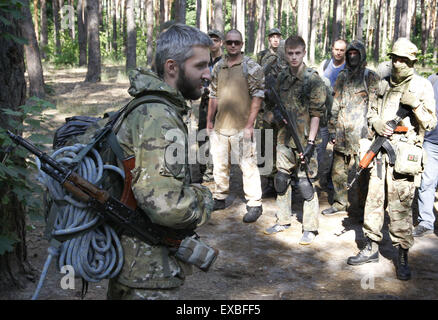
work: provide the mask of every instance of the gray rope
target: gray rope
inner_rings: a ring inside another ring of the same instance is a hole
[[[41,289],[50,264],[53,258],[58,256],[58,269],[66,265],[71,265],[75,272],[75,277],[79,277],[88,282],[98,282],[103,279],[115,277],[120,271],[123,265],[123,250],[119,238],[113,228],[106,224],[99,225],[100,219],[98,215],[86,206],[87,205],[76,200],[66,193],[62,186],[58,182],[47,175],[41,169],[41,162],[37,157],[36,161],[39,171],[38,180],[48,187],[47,188],[53,201],[62,201],[65,205],[60,206],[52,232],[52,236],[67,236],[79,232],[85,232],[80,235],[62,243],[58,250],[57,246],[52,244],[48,249],[49,253],[41,275],[40,280],[32,300],[36,300]],[[96,184],[100,181],[105,170],[111,170],[117,172],[124,180],[124,172],[119,167],[111,165],[104,165],[101,156],[96,150],[92,148],[91,157],[89,152],[81,161],[77,167],[76,172],[91,183]],[[52,158],[68,166],[85,145],[80,144],[62,148],[52,153]]]

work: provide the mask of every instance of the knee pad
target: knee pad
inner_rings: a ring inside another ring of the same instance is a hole
[[[275,176],[274,183],[274,187],[276,191],[279,195],[284,195],[286,192],[289,185],[291,181],[291,178],[289,174],[279,171],[278,171]]]
[[[299,178],[299,180],[297,186],[300,193],[304,200],[309,201],[313,199],[314,195],[314,189],[312,183],[306,178]]]

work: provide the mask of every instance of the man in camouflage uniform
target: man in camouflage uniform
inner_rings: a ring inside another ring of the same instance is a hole
[[[265,234],[273,234],[289,228],[291,223],[291,216],[292,186],[295,182],[304,199],[303,210],[303,235],[299,243],[305,245],[312,243],[317,234],[319,223],[319,207],[318,196],[312,185],[308,180],[301,164],[304,158],[308,160],[310,170],[309,174],[312,179],[316,177],[318,168],[315,153],[315,139],[317,135],[320,117],[324,115],[325,110],[326,90],[324,83],[315,70],[307,67],[303,61],[306,53],[304,40],[298,36],[291,36],[285,41],[285,55],[289,65],[278,77],[276,89],[286,109],[295,116],[301,143],[305,149],[304,154],[299,154],[293,140],[284,125],[280,125],[277,142],[277,156],[276,165],[278,171],[275,178],[275,186],[277,193],[277,204],[279,209],[276,215],[278,220],[275,225],[265,230]]]
[[[243,187],[247,204],[247,212],[242,220],[247,223],[255,222],[262,213],[260,174],[257,166],[256,143],[253,135],[255,120],[264,96],[264,76],[263,71],[257,63],[248,57],[244,56],[241,51],[243,44],[241,32],[234,29],[227,32],[225,39],[227,55],[214,66],[210,86],[210,98],[207,119],[207,128],[210,139],[210,145],[213,162],[213,172],[215,183],[215,190],[213,194],[215,201],[215,210],[225,209],[225,200],[229,194],[230,171],[230,164],[239,164],[242,172]]]
[[[210,77],[208,66],[210,40],[207,35],[194,28],[180,24],[175,24],[161,34],[157,42],[156,61],[157,75],[150,70],[140,69],[134,70],[130,75],[131,85],[128,92],[133,96],[138,97],[149,94],[160,98],[163,102],[146,103],[139,106],[129,113],[118,131],[117,138],[125,153],[135,155],[135,167],[132,171],[132,190],[138,206],[156,224],[178,230],[192,230],[208,220],[213,206],[212,196],[208,189],[200,185],[191,183],[187,162],[187,129],[182,119],[187,110],[185,99],[197,99],[201,96],[202,80]],[[179,289],[191,267],[176,259],[167,247],[162,245],[153,246],[143,242],[130,235],[123,235],[121,241],[124,252],[124,264],[119,276],[110,280],[107,295],[109,299],[179,299]],[[174,161],[172,153],[166,151],[176,148],[184,151],[176,157],[182,157],[183,161]]]
[[[334,201],[331,207],[322,211],[323,215],[332,215],[346,212],[348,205],[348,193],[346,186],[351,162],[358,164],[360,160],[359,157],[359,140],[368,138],[368,131],[367,114],[369,101],[373,102],[377,97],[379,78],[376,73],[366,68],[366,50],[364,45],[361,41],[355,40],[348,45],[346,52],[346,68],[341,72],[337,78],[334,90],[335,94],[332,110],[332,115],[329,121],[328,127],[331,141],[334,145],[334,149],[332,175],[332,179],[334,187]],[[363,208],[365,202],[368,183],[367,175],[363,172],[359,180],[359,206]]]
[[[383,239],[381,231],[383,225],[386,199],[390,221],[389,230],[391,239],[394,247],[398,247],[398,253],[396,265],[396,275],[399,280],[410,280],[411,274],[408,264],[408,249],[413,246],[414,239],[412,233],[412,204],[416,186],[420,185],[422,166],[422,159],[421,154],[425,130],[432,130],[437,124],[432,86],[430,82],[414,73],[414,64],[417,60],[416,55],[418,51],[417,47],[406,38],[399,38],[394,44],[392,50],[389,54],[392,59],[392,68],[390,77],[381,81],[376,102],[369,105],[368,116],[368,122],[373,131],[378,135],[387,137],[397,154],[395,164],[391,164],[387,153],[380,152],[372,162],[371,174],[368,194],[366,202],[363,230],[366,238],[366,246],[355,256],[348,258],[347,263],[351,265],[358,265],[369,262],[379,262],[378,243]],[[407,116],[403,115],[399,125],[407,127],[408,131],[404,133],[398,133],[386,122],[396,118],[396,113],[400,108],[406,112]]]
[[[258,150],[260,150],[258,162],[260,166],[262,189],[262,193],[263,197],[268,197],[276,194],[273,180],[276,172],[275,163],[275,157],[276,143],[278,131],[276,125],[264,119],[268,113],[269,104],[263,102],[260,112],[258,114],[255,127],[260,130],[260,145]],[[272,28],[268,33],[269,48],[262,51],[257,54],[257,60],[264,71],[266,80],[271,78],[274,82],[280,73],[288,66],[284,56],[284,42],[281,38],[281,31],[277,28]],[[272,134],[272,141],[270,141],[271,135],[266,134],[270,131]],[[269,150],[265,148],[270,148]]]

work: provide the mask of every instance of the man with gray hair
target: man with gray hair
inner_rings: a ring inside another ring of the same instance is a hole
[[[192,27],[175,23],[158,37],[156,53],[156,74],[149,70],[141,68],[132,71],[129,76],[131,85],[128,92],[137,99],[149,99],[131,111],[123,121],[117,134],[117,139],[125,154],[135,156],[135,165],[132,171],[131,190],[138,209],[154,223],[168,230],[169,244],[174,243],[176,249],[180,240],[194,233],[195,228],[204,223],[209,219],[213,204],[212,196],[208,188],[191,182],[187,161],[174,161],[172,150],[179,151],[178,158],[187,159],[187,128],[181,117],[187,110],[186,99],[197,99],[201,96],[203,80],[211,78],[208,66],[211,41],[207,35]],[[131,300],[150,299],[179,299],[179,290],[192,266],[177,259],[170,245],[152,245],[141,241],[131,234],[123,233],[121,240],[124,253],[124,264],[120,273],[109,281],[107,299],[127,299]]]

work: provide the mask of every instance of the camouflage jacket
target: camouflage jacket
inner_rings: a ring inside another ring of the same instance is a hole
[[[331,117],[328,124],[329,133],[336,133],[336,141],[334,149],[345,154],[357,154],[359,151],[359,139],[369,137],[367,118],[367,114],[369,101],[375,101],[377,98],[377,94],[379,82],[379,76],[374,72],[368,69],[366,77],[364,67],[358,75],[353,77],[349,76],[349,71],[345,69],[341,71],[335,84],[334,90],[335,94],[331,112]]]
[[[279,47],[276,53],[272,52],[268,49],[264,50],[258,54],[258,62],[263,69],[265,76],[272,76],[276,79],[281,72],[287,67],[287,63],[284,58],[284,54],[280,54],[282,49],[284,52],[284,47]]]
[[[436,127],[437,121],[435,109],[435,103],[432,85],[429,81],[415,74],[409,79],[408,79],[397,85],[391,83],[387,78],[380,81],[377,99],[374,103],[370,103],[367,116],[370,130],[372,130],[374,122],[379,119],[386,121],[394,119],[400,104],[400,100],[406,89],[418,97],[420,104],[409,116],[403,119],[399,125],[408,127],[408,132],[403,134],[393,134],[390,138],[391,143],[396,145],[401,139],[422,148],[425,131],[433,130]]]
[[[129,74],[131,85],[128,92],[135,97],[145,94],[150,94],[164,98],[169,103],[149,103],[140,105],[130,112],[121,125],[117,135],[118,140],[125,153],[129,155],[135,155],[135,167],[132,171],[132,189],[138,205],[150,218],[154,223],[176,229],[192,229],[204,223],[209,219],[212,206],[212,197],[210,192],[207,188],[200,185],[191,184],[187,160],[188,140],[186,127],[181,116],[187,111],[187,106],[181,93],[168,85],[149,70],[138,69],[133,71]],[[116,281],[130,287],[139,288],[166,288],[179,286],[183,282],[184,274],[180,262],[170,255],[166,247],[158,246],[151,246],[134,238],[123,236],[122,241],[125,257],[125,262],[123,268]]]
[[[310,118],[315,117],[320,118],[324,116],[326,109],[325,103],[326,97],[326,88],[323,81],[316,72],[312,72],[312,69],[304,65],[295,77],[288,66],[278,77],[276,85],[276,89],[286,109],[290,112],[295,115],[298,128],[298,133],[301,139],[301,144],[306,147],[310,129]],[[290,145],[290,147],[295,148],[295,144],[292,139],[287,139],[288,135],[284,126],[279,129],[278,136],[278,143]],[[306,72],[311,73],[310,78],[304,87],[304,79]]]

